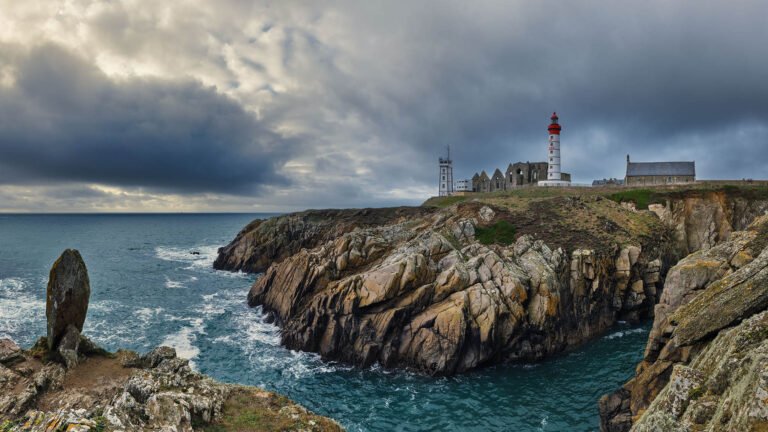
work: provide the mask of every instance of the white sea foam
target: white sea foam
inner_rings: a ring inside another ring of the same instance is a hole
[[[140,321],[144,324],[149,324],[153,319],[157,318],[157,316],[165,310],[161,307],[153,308],[148,308],[143,308],[135,309],[134,313]]]
[[[177,332],[166,336],[161,343],[161,345],[172,347],[176,350],[178,356],[190,360],[189,364],[191,368],[196,369],[196,366],[193,360],[195,358],[199,355],[200,351],[194,344],[197,339],[197,335],[193,327],[183,327]]]
[[[540,427],[537,429],[540,431],[545,431],[546,428],[548,424],[548,416],[547,418],[546,416],[542,418],[540,422]]]
[[[165,283],[165,287],[169,289],[184,288],[184,284],[182,282],[178,281],[171,280],[169,277],[165,276],[166,281]]]
[[[633,334],[642,333],[646,331],[644,328],[637,328],[633,329],[625,330],[615,332],[608,335],[604,336],[604,339],[613,340],[611,339],[621,338],[625,336]]]
[[[121,305],[119,302],[112,300],[101,300],[96,302],[90,302],[88,306],[89,311],[97,311],[103,313],[107,313],[111,312]]]
[[[0,280],[0,321],[0,337],[9,337],[17,339],[23,331],[31,325],[38,323],[44,322],[45,302],[42,297],[39,298],[32,295],[28,286],[27,282],[20,278],[6,278]]]
[[[218,246],[214,245],[204,245],[202,246],[187,247],[185,248],[179,247],[159,246],[155,248],[156,257],[163,260],[190,264],[184,269],[212,269],[213,262],[218,254]]]

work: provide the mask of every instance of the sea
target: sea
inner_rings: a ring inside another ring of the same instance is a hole
[[[604,335],[578,349],[540,363],[495,366],[452,377],[433,378],[406,371],[354,367],[344,364],[324,361],[316,354],[288,350],[280,345],[280,329],[267,321],[259,308],[248,308],[245,296],[258,275],[213,270],[212,265],[219,247],[227,244],[250,220],[275,216],[270,214],[121,214],[0,215],[0,337],[10,337],[27,348],[45,333],[45,290],[51,265],[65,248],[79,249],[87,265],[91,284],[91,297],[84,333],[109,350],[124,348],[145,352],[159,345],[171,346],[197,370],[221,381],[259,386],[285,395],[317,413],[333,418],[350,431],[598,431],[597,401],[601,395],[617,388],[633,375],[635,366],[641,358],[650,325],[633,326],[621,323]]]

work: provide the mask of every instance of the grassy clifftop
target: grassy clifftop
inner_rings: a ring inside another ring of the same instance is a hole
[[[562,246],[569,250],[577,247],[603,249],[618,245],[665,241],[665,236],[672,235],[655,214],[644,211],[631,211],[620,204],[629,202],[638,210],[647,210],[649,205],[690,198],[703,198],[707,201],[732,201],[737,198],[753,201],[768,201],[768,183],[763,182],[735,184],[710,182],[690,185],[649,188],[598,187],[594,188],[575,187],[569,188],[541,188],[533,187],[493,193],[475,193],[470,195],[431,198],[422,205],[427,208],[446,209],[451,212],[462,212],[462,208],[474,208],[484,205],[491,206],[510,226],[504,229],[505,236],[530,234],[552,246]],[[484,227],[480,220],[480,230],[486,243],[494,241],[493,237],[499,230],[494,227]]]
[[[549,199],[557,197],[579,197],[598,196],[607,198],[617,202],[633,202],[638,209],[647,209],[649,204],[662,203],[667,199],[690,197],[713,192],[720,192],[732,197],[741,197],[749,199],[768,199],[768,182],[755,182],[751,183],[737,182],[716,182],[712,181],[693,184],[651,187],[564,187],[560,188],[544,187],[529,187],[500,192],[476,193],[461,196],[433,197],[424,202],[421,206],[444,208],[462,202],[476,201],[513,208],[534,201]]]

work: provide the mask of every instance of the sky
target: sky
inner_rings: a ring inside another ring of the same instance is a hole
[[[206,211],[281,212],[308,208],[380,206],[418,204],[437,192],[438,160],[450,145],[457,180],[519,161],[545,161],[549,116],[557,110],[562,127],[562,169],[577,183],[624,175],[627,153],[635,161],[695,161],[698,179],[768,178],[768,57],[766,53],[768,4],[765,0],[437,1],[266,1],[200,0],[160,1],[0,0],[0,212],[183,212]]]

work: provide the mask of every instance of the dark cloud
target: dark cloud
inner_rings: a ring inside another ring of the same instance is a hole
[[[88,182],[125,186],[140,186],[174,192],[219,192],[237,194],[255,194],[265,184],[287,184],[277,170],[295,149],[295,143],[276,134],[263,126],[238,103],[197,82],[142,78],[115,81],[108,78],[90,63],[55,45],[34,47],[18,61],[15,86],[0,90],[0,183],[11,184],[45,181]]]
[[[544,160],[549,113],[557,109],[563,124],[563,169],[585,184],[595,178],[623,176],[626,153],[636,160],[696,160],[699,178],[765,178],[768,144],[768,56],[763,56],[768,8],[764,0],[607,1],[490,1],[351,2],[345,1],[254,3],[224,0],[214,3],[193,1],[171,7],[115,1],[98,3],[74,1],[70,12],[42,21],[19,14],[18,34],[30,32],[28,46],[4,59],[0,47],[0,85],[10,64],[17,83],[0,87],[0,183],[45,184],[56,181],[99,183],[187,194],[215,193],[208,201],[232,209],[237,200],[275,210],[323,206],[336,207],[418,202],[436,190],[436,160],[450,144],[458,179],[514,162]],[[69,48],[29,47],[40,40],[54,40]],[[125,68],[133,78],[115,78]],[[78,28],[77,37],[67,37],[70,28]]]
[[[406,163],[419,181],[426,182],[435,178],[435,158],[450,143],[459,172],[466,177],[476,170],[489,169],[517,160],[544,160],[548,114],[557,109],[564,124],[563,146],[565,168],[583,182],[605,176],[623,176],[624,158],[628,152],[640,159],[698,160],[702,178],[733,178],[733,168],[708,161],[714,156],[721,160],[740,159],[738,172],[748,176],[764,176],[755,160],[766,160],[765,133],[753,133],[768,124],[768,57],[758,55],[768,34],[763,20],[768,8],[758,1],[729,4],[718,2],[544,2],[518,4],[482,4],[469,10],[454,2],[430,11],[402,7],[381,17],[364,5],[355,9],[358,30],[369,35],[360,64],[363,71],[337,83],[336,94],[369,118],[377,133],[391,143],[402,142],[419,150],[419,157]],[[742,135],[752,135],[759,144],[744,147],[736,157],[732,150]],[[386,27],[398,21],[397,32],[383,36]]]

